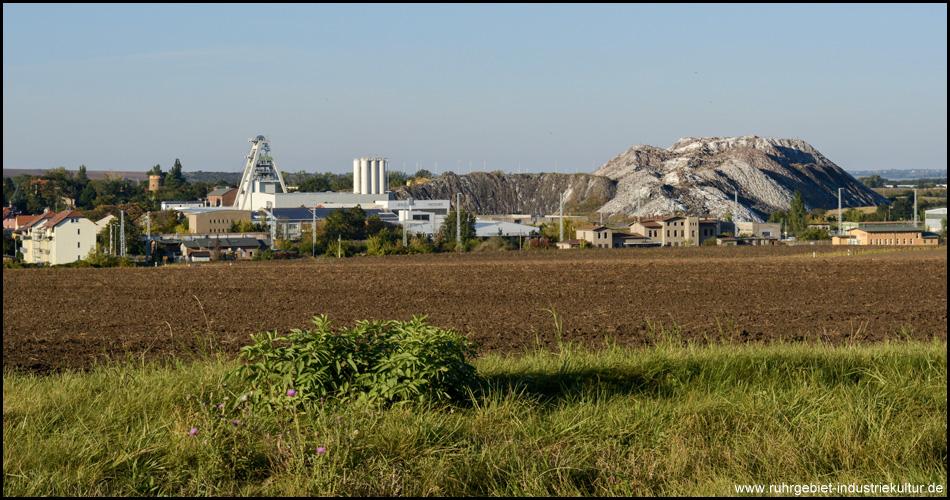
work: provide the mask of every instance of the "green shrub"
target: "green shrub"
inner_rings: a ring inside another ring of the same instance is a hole
[[[328,397],[346,398],[352,396],[359,400],[382,402],[405,400],[450,400],[464,396],[477,379],[476,372],[468,360],[475,355],[474,346],[456,330],[444,330],[424,323],[425,317],[415,317],[410,321],[361,321],[352,329],[331,330],[329,319],[324,315],[313,318],[315,328],[306,330],[295,329],[285,336],[277,336],[276,332],[264,332],[252,337],[254,343],[241,349],[241,358],[247,362],[231,374],[248,384],[247,395],[255,405],[272,409],[288,403],[288,396],[295,402],[310,402]]]

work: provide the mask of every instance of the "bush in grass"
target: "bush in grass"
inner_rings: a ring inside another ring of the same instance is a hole
[[[232,374],[249,384],[253,401],[271,409],[287,404],[289,397],[296,402],[317,400],[329,397],[343,398],[353,396],[360,400],[387,402],[403,400],[447,400],[462,397],[476,380],[476,369],[467,361],[475,355],[474,346],[456,330],[444,330],[425,323],[425,316],[415,317],[410,321],[361,321],[352,329],[341,328],[335,332],[331,330],[329,320],[325,315],[314,317],[315,328],[306,330],[295,329],[285,336],[278,336],[276,332],[264,332],[252,337],[254,344],[241,348],[241,357],[246,363]]]

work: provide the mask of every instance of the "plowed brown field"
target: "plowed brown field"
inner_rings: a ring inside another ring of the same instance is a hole
[[[648,344],[654,336],[647,322],[682,326],[684,339],[739,342],[779,339],[838,343],[914,337],[947,338],[947,249],[841,256],[839,247],[707,248],[517,252],[485,254],[370,257],[320,261],[305,260],[147,268],[79,269],[12,269],[3,271],[3,365],[40,372],[66,367],[84,368],[109,359],[186,355],[213,335],[221,349],[234,354],[257,331],[309,327],[311,316],[327,313],[337,326],[350,326],[359,319],[406,319],[428,313],[430,323],[469,332],[482,351],[519,352],[539,339],[545,347],[554,344],[553,308],[563,321],[565,339],[597,347],[606,335],[622,344]]]

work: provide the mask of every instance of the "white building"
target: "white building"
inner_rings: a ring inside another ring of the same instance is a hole
[[[255,191],[247,194],[249,210],[256,211],[261,209],[278,208],[290,208],[322,206],[327,207],[354,207],[359,205],[363,208],[371,208],[370,205],[376,205],[391,200],[392,193],[374,194],[361,194],[345,192],[299,192],[287,193]]]
[[[189,208],[198,208],[205,207],[206,203],[202,201],[194,200],[196,201],[161,201],[161,211],[172,210],[172,209],[177,210]]]
[[[942,221],[947,219],[947,207],[928,210],[925,211],[925,226],[928,231],[939,232],[942,230],[941,220]]]
[[[20,229],[24,262],[28,263],[53,265],[70,263],[85,258],[96,246],[97,225],[77,211],[66,210],[57,214],[51,212],[41,215]]]

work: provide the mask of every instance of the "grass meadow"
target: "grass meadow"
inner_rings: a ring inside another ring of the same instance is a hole
[[[451,404],[402,402],[381,406],[333,399],[306,406],[290,405],[273,414],[259,415],[238,408],[243,388],[230,385],[225,377],[240,362],[210,354],[187,360],[143,363],[131,360],[79,372],[63,372],[42,376],[5,371],[3,379],[3,496],[138,496],[379,495],[520,496],[737,495],[736,485],[819,484],[935,484],[947,488],[947,341],[915,342],[894,341],[865,345],[828,346],[817,343],[773,343],[765,345],[690,345],[659,336],[655,346],[637,349],[610,345],[596,352],[562,344],[558,352],[532,351],[517,355],[490,355],[473,360],[483,382],[464,399]]]

